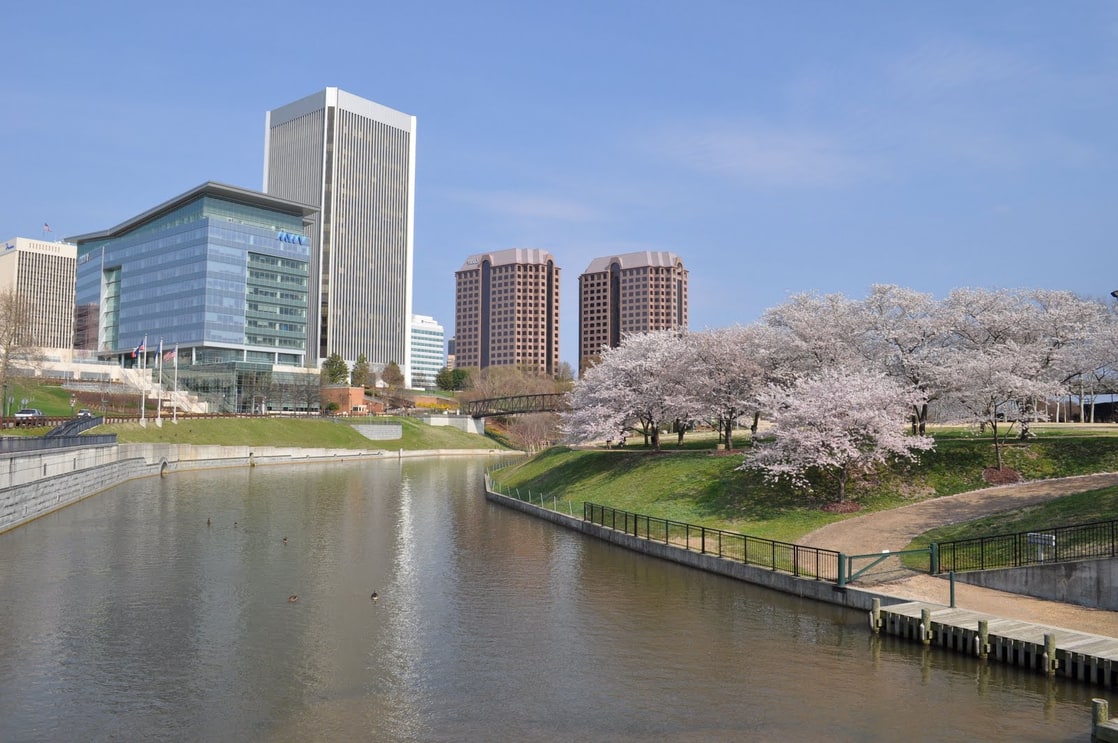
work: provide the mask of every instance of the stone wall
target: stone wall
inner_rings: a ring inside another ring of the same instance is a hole
[[[1113,611],[1118,611],[1118,594],[1112,590],[1118,580],[1118,559],[1108,558],[1104,559],[1056,563],[1023,567],[956,573],[955,580],[974,585],[1054,601]]]
[[[44,476],[36,480],[0,489],[0,533],[131,479],[159,473],[158,467],[150,465],[143,459],[128,459],[107,462],[79,469]]]

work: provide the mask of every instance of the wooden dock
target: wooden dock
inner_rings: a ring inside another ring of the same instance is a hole
[[[1029,668],[1041,673],[1061,676],[1104,687],[1118,688],[1118,639],[989,615],[979,612],[922,602],[910,602],[881,607],[876,605],[870,613],[871,630],[1013,665]]]

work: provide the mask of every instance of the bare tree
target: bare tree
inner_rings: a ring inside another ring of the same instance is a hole
[[[559,437],[558,425],[559,421],[558,415],[553,413],[538,413],[513,416],[508,426],[508,432],[513,439],[530,453],[534,453],[541,450]]]
[[[9,388],[15,379],[32,376],[34,368],[41,362],[40,349],[34,343],[33,329],[35,320],[33,309],[25,297],[14,289],[0,291],[0,388],[3,394],[2,406],[0,406],[0,419],[7,413],[7,401]]]

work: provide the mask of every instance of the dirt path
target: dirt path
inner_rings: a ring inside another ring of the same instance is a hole
[[[903,549],[916,536],[935,527],[965,521],[1079,492],[1118,485],[1118,472],[999,486],[925,501],[896,509],[863,515],[825,526],[797,540],[801,544],[840,551],[846,554],[864,554]],[[1118,612],[1091,609],[972,586],[956,582],[956,605],[998,616],[1114,637],[1118,637]],[[949,605],[950,586],[948,580],[925,575],[909,575],[872,586],[877,592],[915,600]]]

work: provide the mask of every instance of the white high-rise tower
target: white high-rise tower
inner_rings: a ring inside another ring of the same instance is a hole
[[[315,227],[310,274],[320,280],[309,290],[308,307],[317,307],[318,323],[308,317],[307,358],[323,359],[335,352],[352,364],[363,353],[375,370],[394,360],[411,383],[410,325],[412,313],[415,143],[416,118],[332,87],[267,113],[265,141],[264,192],[319,208],[319,222]]]

